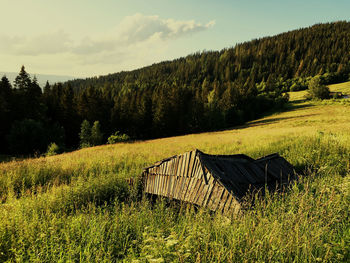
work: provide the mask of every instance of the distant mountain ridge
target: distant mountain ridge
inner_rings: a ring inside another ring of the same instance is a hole
[[[40,74],[35,74],[29,73],[32,79],[35,75],[37,79],[40,86],[43,87],[46,83],[46,81],[49,81],[50,84],[52,84],[60,82],[67,82],[65,81],[76,79],[75,77],[71,76],[58,75]],[[17,76],[19,74],[15,72],[6,72],[0,71],[0,77],[6,75],[9,80],[10,80],[11,84],[13,84],[13,82]]]

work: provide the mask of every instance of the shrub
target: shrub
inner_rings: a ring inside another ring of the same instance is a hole
[[[108,139],[108,144],[112,144],[120,142],[125,142],[130,140],[130,136],[129,136],[126,134],[122,134],[118,131],[115,132],[115,133],[111,135]]]
[[[329,98],[329,92],[330,94],[328,87],[327,87],[321,83],[321,79],[320,76],[315,76],[314,79],[313,77],[309,83],[309,87],[307,97],[311,99],[325,99]]]
[[[52,156],[60,153],[60,148],[56,143],[53,143],[49,144],[46,154],[46,156]]]

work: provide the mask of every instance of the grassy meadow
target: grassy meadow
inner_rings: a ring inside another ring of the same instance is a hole
[[[0,163],[0,262],[350,262],[350,222],[349,213],[350,189],[350,100],[331,100],[321,102],[292,103],[285,112],[272,115],[229,130],[130,143],[94,147],[50,157]],[[277,152],[291,162],[303,176],[282,194],[269,194],[264,198],[258,197],[253,207],[248,200],[253,197],[248,196],[243,210],[239,214],[230,216],[210,213],[204,209],[197,210],[186,204],[179,205],[162,200],[152,202],[143,196],[139,196],[137,186],[129,187],[122,178],[140,176],[142,168],[160,159],[194,149],[213,154],[231,154],[242,153],[255,157]]]
[[[342,92],[343,94],[350,95],[350,81],[348,82],[333,84],[328,86],[330,91],[333,92]],[[301,91],[293,92],[289,92],[290,97],[290,101],[300,101],[305,100],[305,96],[307,95],[307,90],[303,90]]]

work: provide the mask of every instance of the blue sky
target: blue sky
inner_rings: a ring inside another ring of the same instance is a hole
[[[85,77],[105,74],[132,69],[158,62],[184,56],[197,51],[208,50],[217,50],[256,38],[272,35],[322,22],[345,20],[350,21],[350,1],[340,0],[304,0],[286,1],[268,0],[262,1],[214,0],[172,0],[131,0],[125,1],[111,0],[1,0],[2,12],[0,19],[0,71],[17,72],[23,63],[29,72],[46,74],[69,75],[79,77]]]

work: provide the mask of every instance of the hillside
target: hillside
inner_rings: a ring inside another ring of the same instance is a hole
[[[342,92],[342,94],[346,95],[350,95],[350,82],[346,82],[342,83],[334,84],[328,86],[329,90],[332,92]],[[307,91],[305,90],[301,90],[303,91],[289,92],[290,99],[288,100],[293,101],[298,101],[305,100],[305,96],[307,95]]]
[[[83,121],[87,119],[86,128],[96,123],[99,128],[99,139],[87,144],[94,145],[105,143],[110,135],[118,131],[135,139],[150,139],[225,129],[239,125],[258,118],[269,112],[282,110],[288,98],[284,96],[285,92],[305,89],[313,76],[320,74],[326,84],[337,83],[349,80],[350,68],[349,40],[350,36],[350,22],[342,22],[321,24],[247,42],[219,51],[210,51],[193,54],[186,57],[160,63],[129,72],[123,72],[82,80],[75,80],[44,87],[44,92],[22,67],[20,77],[15,90],[5,77],[0,82],[0,123],[0,154],[27,155],[45,152],[51,143],[57,143],[61,149],[77,149],[82,143],[79,137]]]
[[[85,261],[168,262],[242,262],[242,259],[252,262],[348,262],[350,255],[349,247],[350,233],[349,215],[350,187],[349,163],[350,157],[350,104],[348,100],[321,101],[290,104],[287,111],[254,121],[234,129],[175,137],[95,147],[55,156],[0,164],[0,261]],[[138,176],[144,167],[156,161],[195,148],[213,154],[231,154],[242,153],[255,157],[277,152],[297,167],[298,172],[306,174],[285,193],[258,198],[253,208],[246,202],[246,209],[239,214],[226,217],[219,214],[211,214],[204,210],[196,211],[190,207],[168,204],[160,199],[151,205],[147,199],[139,201],[134,188],[129,188],[121,178]]]

